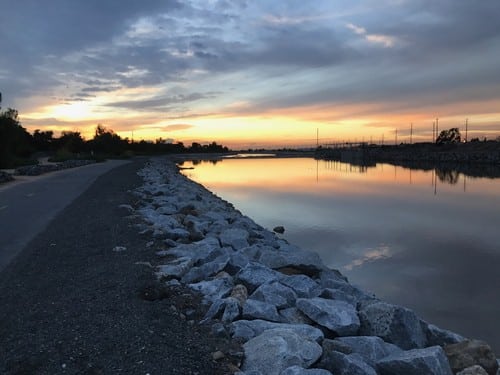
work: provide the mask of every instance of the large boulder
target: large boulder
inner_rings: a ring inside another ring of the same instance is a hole
[[[474,365],[466,368],[463,370],[457,373],[457,375],[488,375],[488,374],[482,367],[478,365]]]
[[[295,307],[291,307],[289,308],[283,309],[279,311],[280,316],[281,318],[281,322],[285,323],[304,324],[313,324],[312,320],[305,315],[299,310]]]
[[[192,268],[182,277],[181,281],[186,284],[193,283],[207,279],[211,276],[216,274],[221,271],[225,268],[229,260],[229,256],[226,254],[224,254],[210,262],[202,264],[201,266]]]
[[[444,350],[449,361],[452,369],[455,372],[461,371],[468,367],[475,365],[481,366],[490,375],[496,375],[498,368],[496,357],[489,345],[483,341],[477,340],[464,340],[462,342],[445,346]]]
[[[233,287],[233,283],[232,279],[228,277],[218,278],[212,280],[202,281],[197,283],[189,284],[188,286],[204,295],[204,303],[212,303],[223,298],[227,296],[231,293]]]
[[[319,296],[321,292],[321,287],[314,280],[309,277],[305,275],[289,275],[287,276],[283,276],[280,280],[281,283],[289,287],[294,290],[298,297],[305,298],[311,298]]]
[[[432,324],[427,323],[422,321],[421,324],[423,328],[426,335],[427,341],[427,346],[434,346],[436,345],[443,346],[460,342],[465,340],[465,338],[458,334],[454,332],[448,330],[442,329]]]
[[[268,375],[278,375],[284,370],[291,366],[296,365],[306,368],[318,360],[322,353],[322,348],[318,343],[291,330],[278,328],[266,331],[245,343],[243,347],[245,355],[245,359],[241,369],[244,371],[251,371],[256,370]]]
[[[361,323],[359,334],[367,336],[379,336],[385,341],[392,343],[404,349],[422,348],[426,346],[426,337],[421,326],[420,321],[413,311],[403,307],[382,302],[376,302],[363,307],[359,312],[359,316]]]
[[[376,370],[365,362],[359,354],[346,354],[335,351],[324,353],[320,361],[316,366],[330,371],[336,375],[377,375]]]
[[[340,337],[333,341],[339,341],[349,347],[352,353],[356,353],[362,356],[365,362],[367,362],[370,366],[375,367],[377,362],[381,359],[390,355],[401,353],[402,349],[392,344],[384,342],[381,338],[374,336],[353,336],[349,337]]]
[[[167,264],[157,266],[157,270],[156,274],[158,278],[180,278],[186,274],[191,268],[194,264],[194,260],[189,257],[181,257],[174,260]]]
[[[239,228],[230,228],[221,232],[220,236],[219,236],[222,246],[231,246],[233,249],[238,250],[245,247],[249,246],[248,241],[249,234],[246,230]]]
[[[246,286],[249,292],[251,293],[261,285],[263,284],[270,283],[279,279],[280,274],[276,271],[273,270],[258,263],[250,262],[247,266],[237,273],[235,277],[238,282]]]
[[[263,320],[279,322],[281,319],[280,315],[279,315],[275,305],[265,302],[257,300],[250,298],[248,298],[243,306],[243,312],[242,314],[244,319],[263,319]]]
[[[420,375],[424,374],[429,375],[453,375],[452,371],[445,354],[442,348],[438,346],[434,346],[423,349],[414,349],[391,355],[380,360],[377,364],[377,368],[381,375],[399,375],[403,374],[408,375]]]
[[[297,298],[296,293],[290,288],[284,285],[279,282],[271,282],[271,283],[260,285],[254,292],[251,296],[251,298],[261,301],[266,302],[275,306],[280,309],[290,307],[294,305]]]
[[[264,248],[262,250],[258,261],[270,268],[277,269],[290,267],[299,271],[305,274],[317,274],[322,270],[326,268],[318,254],[310,251],[303,250],[295,246],[289,245],[281,245],[279,250]]]
[[[345,336],[356,335],[360,326],[360,322],[355,308],[350,304],[344,301],[329,300],[317,297],[310,299],[297,299],[296,307],[315,322],[329,329],[340,336]]]
[[[232,323],[231,322],[230,331],[232,338],[240,339],[244,341],[247,341],[259,335],[267,330],[278,328],[291,330],[299,335],[320,343],[324,337],[323,331],[309,325],[303,324],[295,324],[277,323],[261,320],[239,320]]]

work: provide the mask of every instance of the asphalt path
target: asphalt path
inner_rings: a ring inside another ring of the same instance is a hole
[[[0,271],[38,234],[43,231],[57,214],[83,192],[101,175],[118,166],[129,162],[117,159],[104,162],[50,173],[35,177],[21,177],[16,181],[0,186]]]

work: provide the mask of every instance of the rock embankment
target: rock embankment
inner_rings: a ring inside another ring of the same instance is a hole
[[[215,334],[238,340],[243,344],[244,357],[239,374],[319,374],[479,374],[484,372],[495,375],[498,368],[497,360],[487,344],[476,340],[468,340],[455,333],[441,329],[420,319],[412,310],[385,302],[351,284],[340,272],[326,267],[317,254],[299,248],[278,237],[239,212],[229,203],[217,197],[202,186],[181,175],[173,163],[165,160],[154,160],[139,172],[144,179],[144,185],[135,192],[140,199],[138,212],[148,224],[146,230],[163,243],[163,249],[157,253],[158,259],[152,261],[159,279],[169,285],[183,284],[202,294],[208,309],[201,324],[210,324]]]
[[[45,164],[31,165],[20,167],[15,170],[15,175],[35,176],[50,172],[71,168],[73,168],[95,163],[95,160],[68,160],[63,162],[51,164]]]

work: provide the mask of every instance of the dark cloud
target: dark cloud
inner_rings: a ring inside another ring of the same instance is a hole
[[[107,106],[125,108],[133,110],[152,111],[164,111],[171,108],[172,105],[188,103],[204,99],[214,98],[217,93],[213,92],[207,93],[192,93],[185,95],[183,94],[167,96],[157,97],[149,99],[142,99],[126,101],[113,102],[108,104]]]

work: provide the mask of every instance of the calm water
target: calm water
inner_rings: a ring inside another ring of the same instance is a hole
[[[351,282],[373,292],[385,300],[412,308],[424,319],[467,336],[487,340],[500,355],[500,179],[466,177],[460,174],[444,174],[440,172],[406,169],[385,164],[367,168],[336,162],[305,159],[228,159],[221,162],[184,163],[196,169],[184,171],[188,176],[234,204],[239,210],[267,228],[283,225],[286,231],[283,237],[305,249],[316,251],[328,266],[341,270]]]

